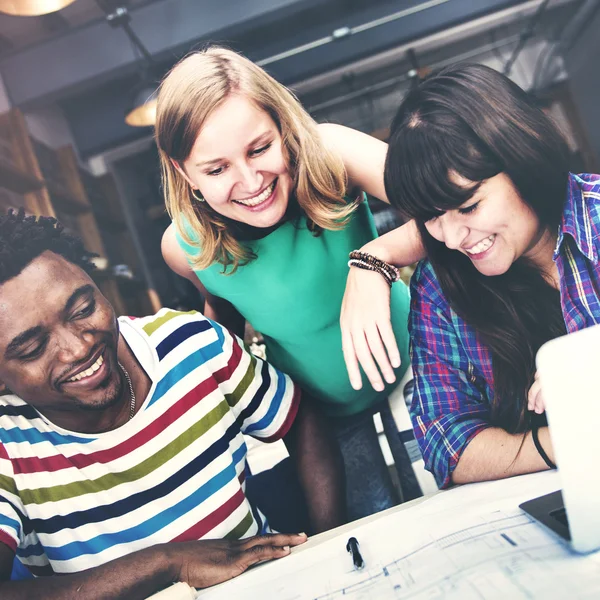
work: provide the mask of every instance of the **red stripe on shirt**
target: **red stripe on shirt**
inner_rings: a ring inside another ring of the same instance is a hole
[[[223,383],[229,380],[238,367],[243,353],[240,344],[232,332],[232,337],[233,341],[232,346],[231,355],[225,366],[213,373],[214,377],[219,384]]]
[[[170,541],[175,542],[198,540],[205,536],[210,531],[220,524],[244,502],[245,496],[240,488],[233,496],[217,509],[209,515],[175,538]]]
[[[17,544],[14,539],[3,530],[0,529],[0,543],[2,543],[9,547],[13,552],[16,552],[17,548]]]
[[[13,466],[15,474],[27,474],[39,472],[54,472],[75,467],[80,469],[94,464],[111,462],[142,446],[159,433],[164,430],[166,426],[179,418],[189,409],[196,405],[198,401],[195,397],[199,394],[202,398],[215,390],[219,384],[228,380],[238,367],[243,353],[239,343],[233,343],[231,356],[224,367],[213,373],[213,376],[202,382],[184,396],[162,416],[161,420],[153,422],[149,427],[141,431],[135,436],[109,450],[90,454],[78,454],[68,458],[61,454],[43,458],[33,457],[13,459]]]
[[[14,473],[54,472],[70,468],[76,468],[81,469],[94,464],[102,464],[109,463],[130,453],[149,442],[198,403],[203,398],[218,388],[215,379],[210,377],[191,390],[171,407],[158,419],[132,437],[115,447],[89,454],[82,453],[67,457],[61,454],[43,458],[31,457],[21,459],[13,458]]]
[[[8,460],[10,460],[9,456],[6,450],[6,449],[2,443],[0,443],[0,458]]]
[[[265,443],[276,441],[283,438],[289,431],[297,415],[301,399],[301,389],[296,385],[294,385],[294,392],[289,412],[284,422],[277,432],[267,438],[259,438]]]

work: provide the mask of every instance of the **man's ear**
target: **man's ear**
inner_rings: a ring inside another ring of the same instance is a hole
[[[0,378],[0,396],[10,394],[12,393],[3,381]]]

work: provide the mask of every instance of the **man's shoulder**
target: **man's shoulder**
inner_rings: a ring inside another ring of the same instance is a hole
[[[26,448],[43,440],[48,430],[46,423],[39,413],[30,405],[15,394],[8,393],[0,396],[0,449],[0,458],[6,458],[10,456],[14,448]]]
[[[121,323],[125,322],[145,331],[150,332],[155,331],[169,323],[173,322],[179,324],[184,322],[203,321],[209,321],[203,314],[195,310],[185,311],[176,310],[166,307],[164,307],[154,314],[142,317],[126,316],[118,317]]]
[[[197,311],[179,311],[168,308],[162,308],[156,314],[143,317],[119,317],[120,327],[130,327],[134,329],[146,339],[150,345],[156,348],[168,346],[173,347],[181,344],[191,337],[196,337],[200,334],[204,334],[208,343],[223,339],[222,327]]]

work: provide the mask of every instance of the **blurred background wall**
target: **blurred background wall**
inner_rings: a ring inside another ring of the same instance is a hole
[[[386,140],[388,125],[401,99],[415,77],[457,60],[477,61],[507,72],[518,84],[532,92],[560,124],[570,142],[573,171],[600,171],[599,57],[600,0],[368,0],[75,0],[58,12],[32,17],[11,16],[0,12],[0,205],[55,215],[84,238],[86,244],[100,255],[98,280],[119,311],[138,315],[163,305],[198,309],[202,300],[191,286],[171,273],[160,256],[160,238],[169,221],[164,211],[152,127],[132,127],[124,121],[139,95],[146,100],[164,73],[182,56],[208,42],[224,43],[263,65],[276,78],[293,89],[317,121],[342,123]],[[372,199],[378,227],[382,232],[400,223],[392,210]]]

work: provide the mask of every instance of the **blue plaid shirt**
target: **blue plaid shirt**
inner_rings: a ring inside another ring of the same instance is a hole
[[[451,309],[441,290],[431,264],[426,259],[418,267],[411,281],[411,308],[409,326],[412,344],[412,364],[415,375],[415,389],[411,410],[413,426],[428,470],[433,472],[439,487],[450,485],[452,473],[463,451],[474,436],[490,425],[490,407],[494,394],[491,356],[488,349],[480,340],[474,330]],[[573,332],[600,322],[600,175],[583,174],[578,176],[570,174],[568,192],[554,255],[560,278],[560,291],[562,310],[567,332]]]

